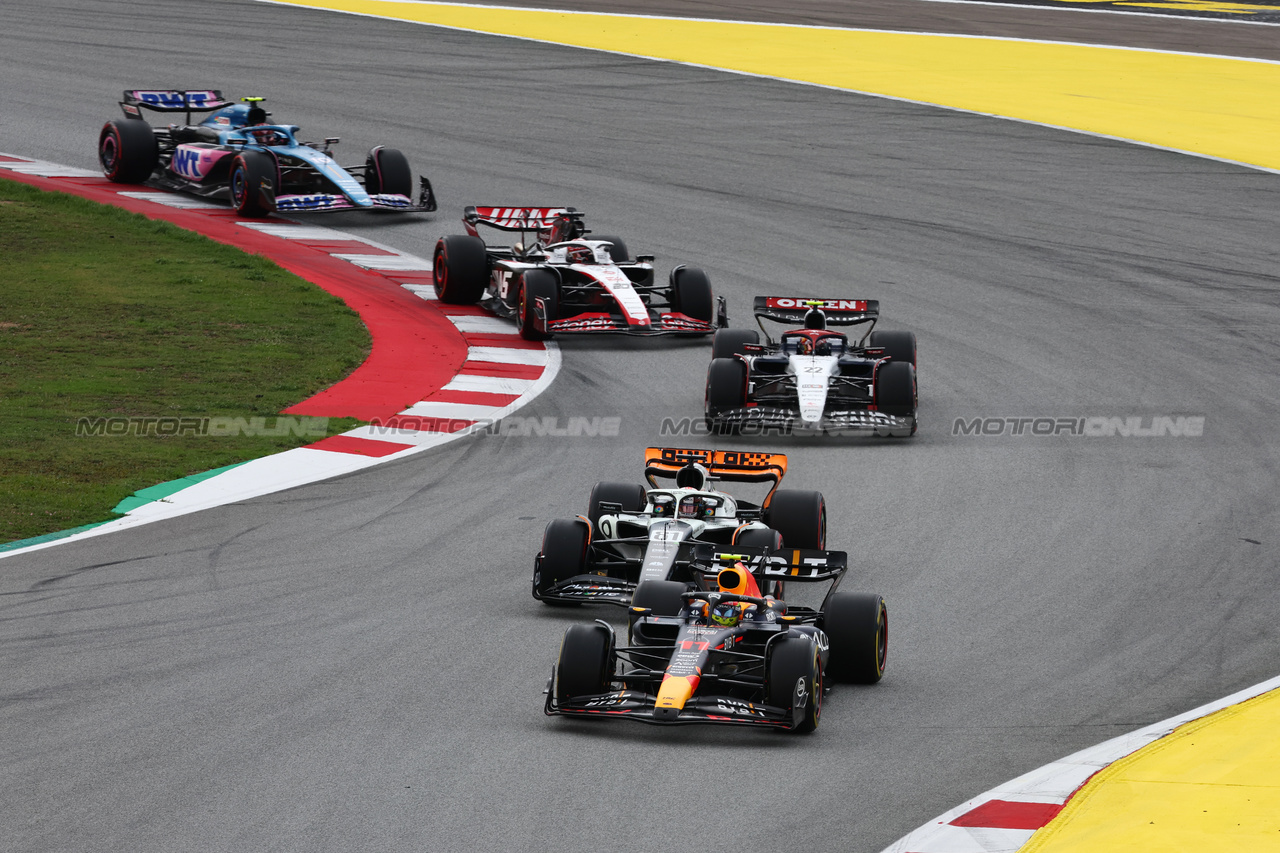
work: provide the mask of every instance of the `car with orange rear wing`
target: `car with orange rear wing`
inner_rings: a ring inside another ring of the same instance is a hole
[[[547,604],[604,603],[627,606],[638,583],[655,580],[694,581],[690,566],[695,542],[728,546],[824,549],[826,542],[826,504],[821,492],[778,489],[787,468],[786,455],[768,452],[654,447],[645,450],[644,473],[648,485],[601,481],[591,491],[586,515],[551,521],[546,527],[540,552],[536,555],[532,595]],[[727,493],[718,486],[723,483],[758,484],[769,488],[759,504]]]
[[[695,547],[694,573],[715,579],[701,584],[657,580],[640,583],[630,609],[627,644],[619,645],[614,628],[604,620],[569,627],[546,690],[545,714],[600,719],[625,719],[654,724],[709,723],[765,727],[805,733],[817,728],[825,695],[835,681],[872,684],[883,677],[888,647],[888,611],[880,595],[838,590],[848,560],[844,552],[798,549],[723,548],[703,544]],[[776,577],[799,583],[832,582],[819,608],[794,607],[765,591]]]
[[[715,297],[705,271],[685,265],[675,266],[666,283],[655,283],[654,255],[632,256],[620,237],[596,235],[586,229],[581,212],[571,207],[493,207],[469,206],[462,217],[467,234],[445,236],[438,241],[433,260],[434,285],[439,301],[452,304],[479,304],[500,317],[514,319],[521,335],[528,340],[546,340],[556,335],[612,332],[633,335],[707,335],[728,324],[724,297]],[[520,235],[511,245],[490,245],[481,236],[480,229]]]
[[[760,332],[749,329],[721,329],[715,333],[705,391],[705,422],[712,433],[806,433],[810,434],[861,433],[905,437],[917,431],[916,338],[912,332],[874,329],[880,315],[879,300],[757,296],[753,305]],[[772,339],[763,321],[797,326]],[[835,327],[866,327],[860,335],[845,335]]]

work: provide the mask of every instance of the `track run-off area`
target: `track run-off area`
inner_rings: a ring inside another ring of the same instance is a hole
[[[436,185],[442,213],[410,219],[324,218],[323,224],[423,258],[469,204],[575,204],[598,232],[623,234],[635,250],[705,267],[741,327],[754,295],[769,292],[880,298],[888,328],[912,328],[921,338],[922,433],[911,441],[735,439],[737,444],[789,453],[788,485],[826,493],[833,546],[851,552],[850,587],[884,593],[894,621],[888,674],[880,686],[831,692],[819,731],[808,739],[720,730],[595,726],[541,717],[541,691],[566,625],[615,612],[549,610],[528,597],[532,561],[545,521],[583,511],[593,481],[638,479],[641,449],[660,442],[711,445],[706,435],[661,435],[664,422],[698,417],[708,352],[704,342],[565,339],[557,382],[526,409],[533,418],[618,417],[617,435],[552,436],[529,431],[478,435],[358,474],[0,561],[1,783],[13,848],[497,850],[683,847],[727,851],[750,845],[875,851],[964,800],[1038,767],[1275,676],[1277,499],[1276,192],[1271,162],[1106,127],[1080,127],[1091,136],[815,86],[593,51],[518,39],[254,2],[71,4],[56,11],[22,0],[0,12],[0,97],[6,108],[0,151],[92,169],[95,134],[126,86],[217,86],[232,95],[263,94],[279,119],[342,141],[353,161],[371,144],[396,144]],[[1201,435],[963,434],[954,423],[1097,417],[1151,424],[1159,417],[1204,417]],[[1073,123],[984,107],[976,111],[1063,127]],[[1250,166],[1119,143],[1111,135]],[[1186,22],[1200,36],[1231,24]],[[913,102],[931,98],[860,87]]]

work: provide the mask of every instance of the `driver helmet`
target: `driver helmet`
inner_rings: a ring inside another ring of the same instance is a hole
[[[590,247],[583,245],[572,245],[567,248],[567,258],[569,263],[578,264],[589,264],[595,262],[595,256],[593,251]]]
[[[683,518],[708,518],[714,516],[714,505],[702,496],[690,495],[681,499],[678,511],[679,516]]]
[[[812,330],[826,330],[826,316],[820,309],[813,307],[806,312],[804,320],[804,328]]]
[[[710,617],[712,624],[722,627],[736,627],[742,619],[742,609],[738,602],[719,603],[711,612]]]
[[[809,355],[813,353],[814,347],[812,340],[807,337],[804,337],[799,340],[797,344],[797,353],[801,355]]]
[[[274,129],[264,129],[262,130],[249,130],[248,132],[258,144],[266,146],[283,145],[288,142],[284,134]]]
[[[709,473],[701,464],[691,463],[684,466],[676,473],[675,479],[677,488],[686,488],[702,491],[707,490],[710,478]]]

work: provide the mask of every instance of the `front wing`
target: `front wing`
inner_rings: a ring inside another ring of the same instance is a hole
[[[757,428],[762,432],[773,431],[785,433],[871,433],[890,436],[909,436],[915,433],[918,419],[914,416],[898,416],[865,409],[827,410],[818,422],[807,422],[802,419],[799,410],[778,406],[757,405],[722,411],[713,419],[717,425],[736,429]]]
[[[797,721],[789,709],[782,708],[725,697],[707,696],[694,696],[686,703],[678,716],[671,719],[663,719],[655,716],[657,695],[630,689],[623,689],[601,694],[579,696],[562,702],[556,701],[554,688],[555,676],[553,667],[553,674],[547,685],[544,713],[549,716],[558,715],[599,719],[616,718],[656,725],[714,724],[765,727],[790,730],[795,728]]]

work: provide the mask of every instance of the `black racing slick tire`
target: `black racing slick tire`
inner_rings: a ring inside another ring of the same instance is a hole
[[[567,630],[563,640],[556,672],[555,696],[559,703],[577,697],[601,694],[607,691],[612,676],[614,651],[611,633],[602,624],[575,624]]]
[[[917,352],[916,337],[914,333],[908,331],[888,330],[877,330],[871,332],[868,338],[867,346],[873,348],[883,348],[885,352],[893,361],[910,363],[915,368],[917,361]]]
[[[812,733],[819,725],[823,693],[823,677],[818,646],[811,638],[791,636],[774,642],[770,650],[766,689],[766,704],[791,710],[795,716],[793,732]]]
[[[612,245],[609,250],[609,255],[615,263],[624,263],[630,260],[631,256],[626,243],[619,237],[608,235],[591,235],[586,239],[597,241],[610,242]]]
[[[673,310],[694,319],[712,323],[715,319],[715,311],[714,298],[709,278],[701,269],[683,266],[675,268],[671,275],[671,291],[670,300]]]
[[[136,184],[145,182],[153,173],[159,162],[159,149],[152,127],[144,121],[127,119],[106,122],[100,133],[98,152],[99,160],[105,177],[114,183]]]
[[[887,607],[880,595],[836,590],[830,595],[824,605],[821,625],[830,642],[828,669],[834,679],[850,683],[872,684],[880,681],[883,676],[887,657],[888,631]]]
[[[549,591],[558,583],[587,572],[587,555],[590,533],[585,523],[580,519],[555,519],[548,524],[544,532],[542,547],[534,580],[534,589],[539,597]]]
[[[599,530],[599,519],[604,513],[600,505],[602,502],[619,504],[623,513],[638,513],[645,508],[647,501],[647,491],[642,485],[616,482],[597,482],[591,491],[588,503],[588,517],[594,529]]]
[[[724,422],[719,418],[723,413],[745,407],[747,390],[747,368],[745,362],[737,358],[717,358],[712,360],[709,366],[705,391],[704,410],[706,424],[711,431],[718,434],[736,432],[736,426]]]
[[[679,615],[685,604],[683,596],[688,590],[688,586],[683,582],[659,580],[650,580],[640,583],[636,588],[632,597],[632,607],[641,607],[650,609],[655,616],[673,617]]]
[[[770,528],[749,528],[736,533],[732,545],[747,547],[768,549],[772,551],[781,550],[784,546],[784,540],[779,532]]]
[[[272,212],[272,205],[263,199],[262,188],[268,184],[273,195],[278,188],[278,179],[276,162],[272,156],[260,151],[244,151],[234,157],[229,174],[229,189],[232,205],[238,214],[248,217],[262,217]]]
[[[788,548],[813,549],[825,549],[826,520],[825,503],[822,493],[814,491],[780,490],[774,493],[763,515],[763,521],[782,535],[784,546]]]
[[[437,241],[433,262],[434,287],[438,300],[448,304],[473,304],[480,300],[488,283],[489,267],[485,244],[480,238],[467,235],[448,235]]]
[[[760,341],[759,331],[749,329],[736,329],[727,328],[717,330],[714,334],[712,340],[712,359],[731,358],[737,355],[745,354],[744,344],[758,345]]]
[[[551,333],[539,331],[536,326],[534,310],[537,299],[541,298],[546,308],[546,318],[548,322],[556,320],[558,315],[559,288],[557,278],[553,273],[543,270],[530,270],[522,274],[518,288],[516,320],[520,334],[523,339],[533,341],[547,340],[553,337]]]
[[[678,616],[685,606],[684,593],[688,592],[688,586],[682,582],[662,580],[649,580],[638,584],[632,595],[631,608],[648,608],[652,616],[667,617]],[[629,616],[629,636],[631,645],[653,645],[670,644],[671,638],[654,637],[646,636],[643,630],[637,630],[637,617],[634,609]]]
[[[366,191],[370,194],[397,194],[412,198],[413,186],[413,175],[407,158],[400,150],[379,146],[370,150],[366,161],[365,182]]]
[[[882,364],[876,369],[874,395],[877,410],[886,414],[901,417],[911,417],[916,414],[917,402],[915,370],[909,363],[891,361]]]

